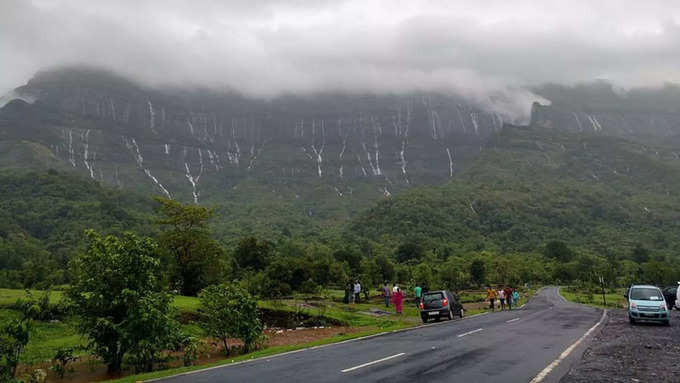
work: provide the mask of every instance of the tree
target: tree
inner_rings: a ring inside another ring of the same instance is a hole
[[[266,241],[259,241],[254,237],[250,236],[241,239],[234,253],[234,257],[239,269],[248,269],[256,271],[263,270],[268,265],[272,251],[272,247],[270,243]]]
[[[406,262],[410,260],[418,260],[423,257],[424,253],[424,249],[420,243],[415,241],[409,241],[401,244],[398,248],[396,252],[396,258],[397,262],[402,263]]]
[[[477,286],[481,286],[485,281],[486,277],[486,266],[484,262],[480,259],[475,259],[470,265],[470,275],[472,282],[476,284]]]
[[[649,251],[644,247],[640,244],[638,243],[632,251],[631,256],[633,260],[634,261],[640,265],[644,263],[649,261]]]
[[[23,352],[29,340],[31,322],[27,315],[20,319],[14,319],[0,328],[0,381],[5,382],[11,382],[15,381],[15,376],[20,356]]]
[[[119,372],[125,356],[137,369],[150,370],[160,352],[172,346],[179,333],[179,327],[173,318],[171,307],[171,297],[162,283],[160,263],[155,242],[149,238],[139,238],[131,233],[125,233],[122,237],[108,236],[103,238],[90,229],[87,233],[89,244],[86,252],[73,259],[73,277],[71,286],[67,292],[67,297],[79,319],[78,329],[89,338],[89,347],[95,355],[101,358],[107,366],[108,372],[114,374]]]
[[[333,254],[334,258],[340,262],[346,262],[351,270],[352,274],[356,274],[360,273],[362,256],[360,252],[350,248],[346,248],[335,251]]]
[[[435,279],[437,275],[432,268],[427,262],[422,262],[414,267],[412,274],[412,276],[415,281],[416,285],[430,289],[434,289],[437,284]]]
[[[154,197],[160,205],[160,212],[163,217],[156,222],[165,228],[160,235],[160,242],[165,252],[171,256],[173,263],[171,282],[180,290],[183,295],[194,295],[203,288],[218,281],[224,276],[226,265],[223,258],[223,249],[211,236],[210,232],[206,226],[208,221],[213,217],[213,211],[204,207],[193,205],[186,205],[176,201],[160,197]]]
[[[656,260],[652,260],[641,265],[642,269],[643,276],[643,280],[648,283],[656,285],[661,286],[673,283],[672,276],[673,269],[671,265],[666,262]]]
[[[199,311],[205,318],[200,324],[206,335],[222,341],[226,356],[230,353],[228,339],[234,337],[242,340],[244,344],[244,351],[249,352],[254,344],[258,342],[262,335],[262,325],[258,313],[256,301],[244,290],[235,284],[208,286],[198,294],[201,304]]]
[[[554,259],[560,262],[567,262],[571,261],[574,255],[572,251],[564,242],[560,241],[551,241],[546,245],[544,255],[548,258]]]
[[[394,265],[386,255],[380,255],[375,258],[375,263],[380,276],[383,281],[389,281],[394,279],[395,275],[395,269]]]
[[[458,291],[464,287],[465,280],[465,276],[458,264],[452,259],[450,259],[442,265],[443,266],[439,269],[439,273],[442,284],[446,288],[454,291]]]

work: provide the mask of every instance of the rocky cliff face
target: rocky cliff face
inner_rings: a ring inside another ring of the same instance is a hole
[[[217,93],[205,90],[149,89],[109,73],[84,69],[63,69],[39,74],[26,85],[15,90],[10,96],[12,100],[0,110],[0,140],[38,143],[49,149],[58,166],[67,167],[103,183],[195,202],[219,202],[245,182],[256,183],[264,189],[298,199],[334,198],[375,200],[410,186],[442,183],[453,177],[483,150],[488,138],[505,127],[502,117],[476,108],[455,97],[433,94],[394,95],[390,96],[322,94],[308,97],[284,96],[269,100],[255,100],[229,93]],[[543,87],[536,92],[553,101],[551,106],[534,105],[531,120],[533,126],[566,130],[581,134],[614,135],[632,139],[653,140],[673,145],[680,131],[680,92],[675,88],[618,95],[610,86],[599,84],[589,88]]]
[[[535,103],[532,109],[531,124],[538,127],[549,128],[556,128],[577,133],[589,133],[620,137],[636,141],[663,143],[670,138],[676,138],[680,133],[680,87],[669,85],[660,89],[634,89],[625,93],[617,92],[610,84],[601,82],[569,88],[555,85],[541,87],[536,92],[553,101],[551,105],[543,106]]]
[[[252,100],[233,94],[202,91],[158,90],[148,89],[110,74],[91,70],[73,69],[42,73],[14,92],[16,98],[5,106],[0,114],[0,138],[7,140],[26,140],[43,144],[65,163],[91,178],[108,184],[139,189],[199,203],[205,200],[219,200],[222,193],[246,179],[260,179],[272,184],[324,187],[325,191],[340,197],[350,196],[359,185],[370,185],[376,197],[387,196],[403,187],[445,182],[482,148],[488,136],[503,127],[503,119],[498,115],[486,113],[452,97],[430,94],[395,96],[318,95],[306,97],[284,96],[269,100]]]

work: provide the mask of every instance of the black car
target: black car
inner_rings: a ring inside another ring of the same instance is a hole
[[[662,292],[666,301],[669,310],[672,310],[675,306],[676,297],[678,286],[667,286],[669,287],[662,288]]]
[[[425,323],[430,319],[438,320],[443,317],[450,319],[453,319],[456,314],[462,318],[464,315],[464,310],[462,305],[458,299],[448,290],[441,290],[437,291],[429,291],[423,294],[422,298],[419,304],[420,313],[423,321]]]

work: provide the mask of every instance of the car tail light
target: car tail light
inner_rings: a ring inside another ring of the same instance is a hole
[[[661,303],[659,307],[661,310],[666,310],[666,305],[665,303]]]
[[[442,306],[447,306],[448,304],[448,299],[444,298],[442,301]]]
[[[422,301],[419,303],[419,308],[422,309],[424,309],[424,305]]]
[[[631,308],[636,309],[637,307],[636,303],[632,302],[630,304]]]

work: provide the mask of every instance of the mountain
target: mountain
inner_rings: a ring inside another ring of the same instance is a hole
[[[567,87],[547,84],[532,90],[551,102],[533,105],[530,121],[525,127],[508,124],[501,115],[484,111],[455,96],[436,94],[382,95],[320,94],[304,96],[284,95],[270,99],[251,99],[235,93],[198,89],[150,88],[108,72],[85,68],[68,68],[42,72],[4,98],[0,116],[0,167],[16,169],[54,169],[87,177],[99,184],[145,195],[156,194],[215,207],[217,212],[216,233],[226,243],[248,233],[275,238],[297,235],[307,238],[324,238],[340,233],[375,241],[400,240],[417,234],[435,242],[454,241],[478,248],[481,243],[509,250],[533,248],[548,239],[570,235],[583,246],[587,239],[615,240],[626,234],[624,241],[654,242],[654,236],[667,240],[664,230],[674,234],[677,168],[680,159],[680,88],[670,85],[660,89],[634,89],[623,93],[604,82]],[[661,229],[636,233],[639,225],[661,225]]]
[[[238,220],[255,216],[268,218],[254,224],[254,228],[234,228],[239,231],[282,232],[290,224],[299,228],[333,224],[343,221],[377,201],[414,185],[440,184],[446,182],[475,157],[490,135],[500,130],[503,124],[502,116],[485,112],[451,96],[428,94],[392,96],[325,94],[302,97],[287,95],[267,100],[249,99],[233,93],[201,90],[155,89],[145,87],[111,73],[86,68],[70,68],[39,73],[25,85],[12,92],[10,101],[0,110],[0,144],[27,149],[23,143],[29,142],[42,152],[30,167],[67,167],[106,185],[210,205],[219,205]],[[28,162],[0,157],[2,167],[25,167]]]

